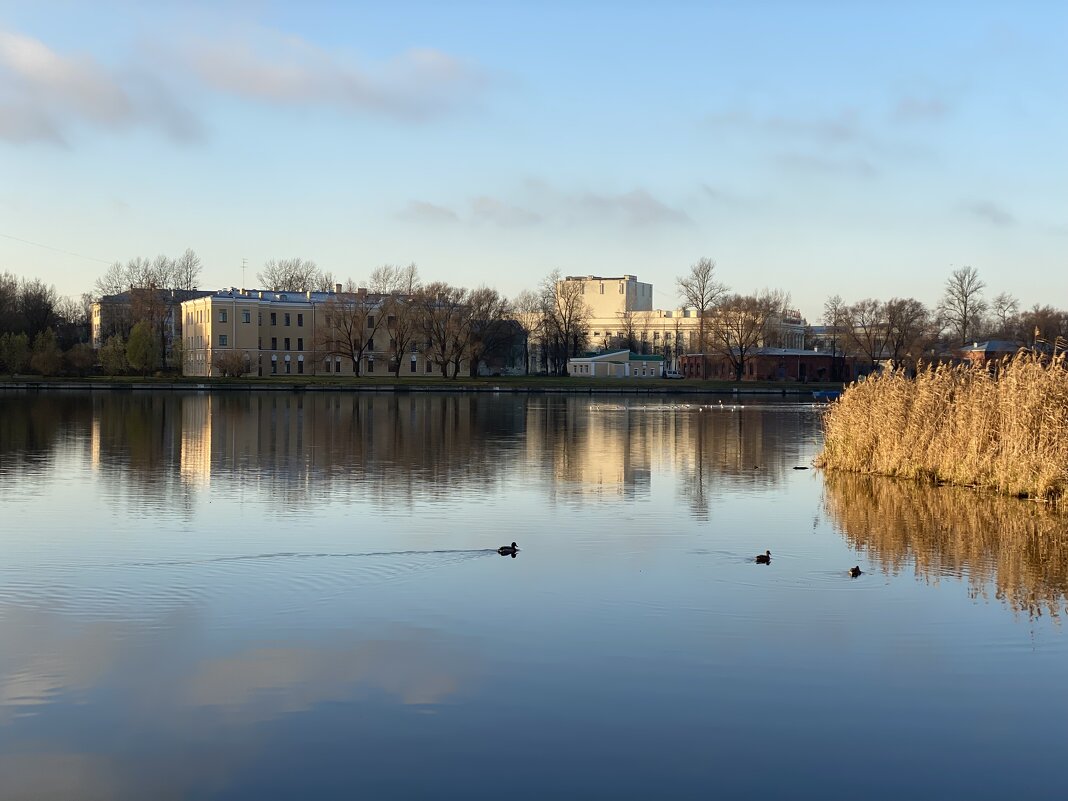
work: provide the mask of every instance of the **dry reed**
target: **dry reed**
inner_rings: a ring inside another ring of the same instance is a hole
[[[1010,495],[1061,504],[1068,489],[1068,371],[1063,354],[1052,359],[1024,354],[997,364],[994,371],[978,366],[938,366],[921,371],[914,379],[895,371],[873,376],[850,386],[829,410],[824,419],[825,446],[816,463],[826,469],[896,476],[987,489]]]

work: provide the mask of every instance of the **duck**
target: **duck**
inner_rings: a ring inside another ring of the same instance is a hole
[[[760,554],[755,557],[755,561],[760,564],[770,564],[771,558],[771,554],[770,550],[766,550],[765,554]]]
[[[851,578],[855,578],[862,575],[863,571],[857,566],[853,566],[855,567],[850,568],[848,572]]]
[[[505,545],[498,548],[497,551],[500,555],[505,556],[509,555],[514,556],[518,551],[517,543],[513,541],[510,546]]]

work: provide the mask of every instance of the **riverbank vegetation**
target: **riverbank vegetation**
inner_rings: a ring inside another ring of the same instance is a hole
[[[1055,357],[1024,354],[993,367],[941,366],[922,370],[912,379],[901,371],[891,371],[851,385],[825,417],[825,447],[816,465],[833,470],[878,474],[975,487],[1060,504],[1068,486],[1068,367],[1063,353]]]

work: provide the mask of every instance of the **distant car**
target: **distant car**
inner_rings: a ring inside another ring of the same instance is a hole
[[[679,371],[673,370],[665,370],[663,377],[666,379],[681,379],[685,377]]]

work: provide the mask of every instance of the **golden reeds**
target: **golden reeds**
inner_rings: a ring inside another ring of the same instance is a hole
[[[939,366],[923,370],[913,379],[900,372],[881,373],[851,385],[829,410],[824,420],[825,446],[816,463],[826,469],[897,476],[988,489],[1004,494],[1060,503],[1068,491],[1068,371],[1063,354],[1053,358],[1024,354],[997,364],[993,371],[981,366]]]

